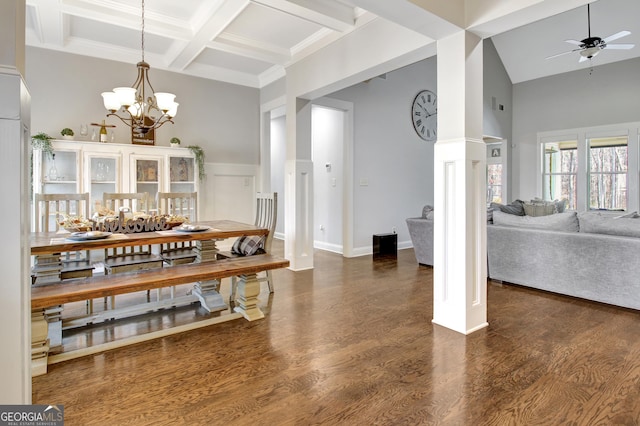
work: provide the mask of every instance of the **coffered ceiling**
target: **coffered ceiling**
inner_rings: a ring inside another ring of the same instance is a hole
[[[418,6],[421,0],[145,0],[145,59],[151,67],[254,87],[261,87],[283,76],[286,66],[299,60],[374,19],[386,19],[425,35],[425,44],[453,32],[465,23],[455,25],[425,11]],[[27,0],[26,29],[26,45],[136,64],[141,58],[141,8],[138,0]],[[492,34],[485,22],[467,27],[484,37],[496,34],[495,29],[501,26],[510,30],[492,37],[513,83],[572,70],[578,67],[577,56],[569,55],[546,61],[544,57],[573,48],[562,40],[585,38],[587,29],[585,0],[548,0],[533,2],[521,1],[525,12],[497,19]],[[592,4],[592,32],[603,37],[624,29],[631,31],[631,35],[617,42],[637,44],[632,51],[604,51],[593,60],[593,65],[640,56],[640,0],[598,0]],[[530,22],[537,16],[550,16],[560,3],[562,13],[513,29],[513,22]],[[474,0],[474,4],[491,4],[486,0]],[[573,4],[581,7],[567,11]]]

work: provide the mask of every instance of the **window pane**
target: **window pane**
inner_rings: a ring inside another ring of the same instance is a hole
[[[590,203],[589,208],[594,209],[621,210],[626,210],[627,206],[627,175],[622,173],[621,174],[609,173],[600,173],[598,174],[591,174],[590,179]]]
[[[577,174],[572,175],[547,175],[543,176],[543,198],[547,200],[559,200],[566,199],[568,203],[567,209],[576,210],[577,186]]]
[[[487,179],[488,185],[501,185],[502,173],[502,164],[491,164],[487,166]]]
[[[501,186],[494,185],[492,186],[488,186],[488,192],[487,196],[488,200],[488,203],[494,202],[503,204],[502,190]]]
[[[573,140],[569,141],[565,141],[548,143],[544,143],[544,163],[543,165],[544,173],[576,173],[577,169],[577,141]]]
[[[589,159],[590,163],[589,190],[589,207],[593,209],[626,210],[627,190],[627,177],[628,161],[627,136],[622,137],[593,138],[589,140]]]
[[[487,202],[490,203],[490,202],[503,203],[502,196],[502,164],[487,164]]]
[[[627,136],[624,137],[589,139],[590,151],[590,172],[627,172]]]

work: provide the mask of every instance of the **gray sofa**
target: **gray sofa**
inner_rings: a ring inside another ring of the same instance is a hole
[[[640,219],[631,217],[613,218],[593,213],[581,213],[569,212],[540,217],[520,216],[494,211],[493,224],[487,226],[488,274],[492,279],[629,308],[640,309]]]
[[[433,207],[429,205],[425,205],[422,210],[422,214],[420,217],[408,218],[406,220],[407,225],[414,249],[417,262],[422,265],[433,266]]]

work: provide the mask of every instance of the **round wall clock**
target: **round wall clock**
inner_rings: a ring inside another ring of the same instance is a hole
[[[421,138],[427,141],[435,141],[437,137],[437,99],[435,94],[429,90],[421,90],[413,100],[411,112],[413,125],[416,132]]]

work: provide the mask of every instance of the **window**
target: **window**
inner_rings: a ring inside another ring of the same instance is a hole
[[[504,160],[507,154],[507,146],[504,140],[500,142],[486,142],[487,164],[486,174],[487,188],[487,205],[493,202],[504,204],[506,195],[505,175],[506,167],[504,164]]]
[[[613,137],[611,138],[597,138],[589,139],[589,209],[622,210],[627,210],[627,182],[628,160],[628,137]]]
[[[503,204],[502,185],[502,164],[487,164],[487,191],[488,189],[487,199],[488,205],[492,202],[499,203]]]
[[[575,210],[577,198],[577,177],[578,163],[577,140],[566,140],[566,141],[543,143],[544,158],[543,163],[543,199],[550,200],[560,200],[564,199],[568,201],[568,208]]]
[[[640,122],[544,132],[538,133],[538,147],[539,145],[537,196],[547,200],[567,200],[569,209],[580,211],[591,210],[620,211],[640,210]]]

